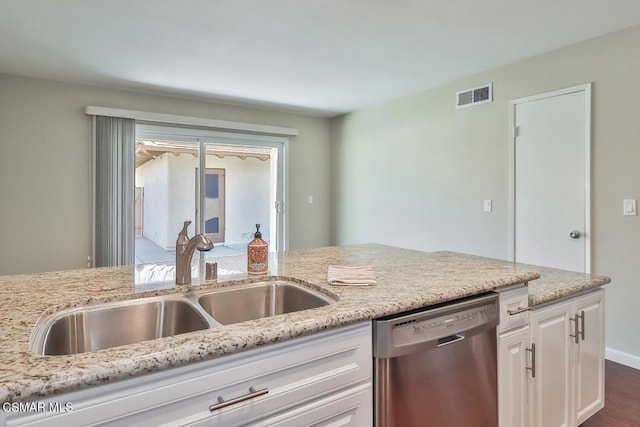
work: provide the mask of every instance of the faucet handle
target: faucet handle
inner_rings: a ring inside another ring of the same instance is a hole
[[[216,261],[212,263],[206,263],[206,280],[217,280],[218,269],[218,265]]]
[[[185,245],[188,241],[188,227],[191,223],[191,221],[189,220],[184,221],[184,222],[182,230],[179,232],[178,237],[176,244],[179,245]]]

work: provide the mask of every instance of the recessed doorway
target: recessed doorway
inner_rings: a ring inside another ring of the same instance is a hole
[[[225,214],[226,210],[225,201],[225,169],[215,168],[206,168],[204,178],[205,182],[204,203],[204,214],[203,212],[204,229],[203,233],[214,243],[225,243]],[[200,223],[200,206],[199,169],[195,168],[196,183],[195,190],[196,198],[195,209],[196,223]]]

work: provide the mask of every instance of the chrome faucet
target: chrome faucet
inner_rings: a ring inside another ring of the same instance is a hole
[[[193,254],[196,248],[200,251],[210,251],[213,247],[213,243],[204,234],[198,234],[189,240],[187,233],[187,229],[191,222],[192,221],[185,221],[182,229],[178,236],[176,243],[176,284],[191,284],[191,262]]]

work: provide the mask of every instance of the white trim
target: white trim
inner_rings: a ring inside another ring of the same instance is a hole
[[[515,132],[515,110],[517,105],[543,99],[555,97],[577,92],[584,91],[585,97],[585,215],[585,228],[584,232],[585,246],[585,273],[589,274],[591,270],[592,259],[591,254],[591,125],[592,121],[591,110],[592,98],[591,100],[592,82],[583,84],[511,100],[509,107],[509,136],[510,140],[509,147],[509,203],[510,209],[508,217],[508,224],[510,236],[509,243],[509,255],[511,261],[515,261],[515,147],[515,140],[517,136]]]
[[[201,126],[220,129],[269,134],[289,136],[297,136],[299,133],[298,129],[248,123],[187,116],[159,113],[130,110],[112,108],[95,106],[87,106],[85,112],[87,115],[126,118],[145,121],[195,126]]]
[[[586,83],[578,85],[561,89],[551,91],[529,96],[519,98],[509,101],[513,104],[520,104],[539,100],[573,93],[581,91],[586,91],[587,89],[590,91],[592,83]]]
[[[276,198],[279,205],[279,210],[275,210],[277,215],[276,220],[280,230],[281,239],[277,242],[276,251],[279,252],[283,252],[288,251],[289,245],[289,233],[290,219],[288,213],[288,201],[290,196],[289,191],[289,143],[283,143],[283,147],[280,153],[278,161],[280,165],[279,170],[280,174],[279,178],[281,181]]]
[[[206,212],[205,205],[205,182],[205,178],[207,171],[206,160],[206,154],[205,141],[201,140],[198,140],[198,187],[200,195],[197,201],[197,213],[196,217],[198,220],[195,225],[195,233],[205,233],[205,216]],[[224,223],[219,225],[224,227]],[[199,258],[203,260],[204,256]],[[226,213],[224,216],[226,221]]]
[[[509,178],[508,201],[509,210],[507,220],[508,234],[510,237],[508,240],[508,261],[515,261],[515,182],[516,178],[515,171],[516,156],[515,145],[515,140],[516,136],[515,131],[515,104],[512,100],[509,106],[509,143],[508,147],[509,171]]]
[[[585,234],[585,273],[591,273],[592,267],[592,247],[591,243],[592,239],[591,228],[591,153],[592,138],[591,134],[592,120],[592,83],[584,84],[585,100],[585,116],[587,119],[585,126],[585,143],[586,147],[585,158]]]
[[[622,364],[626,366],[631,367],[636,369],[640,369],[640,356],[638,356],[620,351],[607,347],[605,349],[605,358],[614,362]]]

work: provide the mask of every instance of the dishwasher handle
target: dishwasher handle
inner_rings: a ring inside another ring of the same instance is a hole
[[[442,347],[462,340],[465,338],[464,334],[457,334],[449,336],[438,339],[437,347]]]

